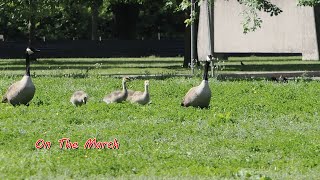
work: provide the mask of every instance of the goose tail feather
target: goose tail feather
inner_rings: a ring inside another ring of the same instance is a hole
[[[107,103],[108,104],[112,103],[111,102],[110,100],[105,98],[104,100],[103,98],[103,102]]]

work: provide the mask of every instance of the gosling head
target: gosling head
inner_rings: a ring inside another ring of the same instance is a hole
[[[84,95],[83,100],[82,100],[85,105],[88,99],[88,96],[86,95]]]
[[[26,54],[30,55],[34,53],[29,47],[26,49]]]
[[[145,80],[147,81],[144,81],[144,85],[147,86],[149,86],[149,80]]]
[[[128,77],[123,77],[122,82],[125,83],[131,80],[130,79],[129,77]]]
[[[30,47],[27,47],[26,50],[26,54],[31,55],[35,53],[36,52],[40,52],[40,50]]]
[[[206,61],[210,61],[208,62],[212,61],[213,57],[212,55],[208,55],[206,59]]]

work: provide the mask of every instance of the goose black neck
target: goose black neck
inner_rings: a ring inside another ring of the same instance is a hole
[[[28,53],[26,53],[26,75],[29,76],[30,76],[30,57]]]
[[[126,91],[127,90],[126,83],[125,81],[122,82],[123,90],[124,91]]]
[[[145,85],[145,92],[148,92],[148,85]]]
[[[209,66],[210,62],[208,61],[206,61],[205,64],[204,69],[203,80],[208,80],[208,74]]]

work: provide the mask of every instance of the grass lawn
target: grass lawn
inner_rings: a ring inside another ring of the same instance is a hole
[[[97,61],[104,66],[108,66],[106,61],[84,59],[84,64],[70,63],[74,60],[61,60],[69,62],[68,67],[77,66],[77,68],[48,70],[48,66],[54,67],[59,66],[56,60],[44,60],[45,64],[33,64],[31,71],[36,73],[32,80],[36,86],[36,94],[29,107],[24,106],[14,107],[7,104],[0,104],[0,179],[38,178],[77,179],[82,178],[101,179],[110,177],[123,178],[173,178],[260,179],[317,179],[320,175],[320,124],[319,120],[320,94],[320,82],[290,81],[288,83],[278,83],[267,81],[218,81],[210,78],[212,96],[210,109],[180,108],[180,101],[189,88],[200,83],[201,79],[197,77],[192,78],[176,77],[164,79],[150,79],[151,104],[144,106],[126,103],[107,105],[100,101],[107,93],[120,88],[121,79],[103,76],[109,69],[115,72],[127,70],[123,67],[101,68],[92,69],[84,76],[66,76],[62,73],[79,74],[86,73],[86,66],[94,66]],[[4,71],[0,71],[0,93],[4,94],[10,84],[21,78],[24,72],[19,61],[0,60],[2,69],[5,65]],[[165,63],[153,63],[146,59],[141,59],[147,63],[142,63],[137,59],[132,60],[132,66],[155,66],[155,68],[145,68],[152,74],[156,68],[161,74],[161,68],[167,69],[170,74],[186,73],[190,71],[180,68],[182,58],[177,58],[171,65],[163,59]],[[119,149],[84,149],[85,142],[90,138],[95,138],[99,141],[112,141],[116,138],[120,145]],[[85,90],[90,96],[88,104],[81,107],[73,107],[69,101],[71,94],[78,89]],[[80,148],[74,149],[59,148],[60,138],[70,138],[71,142],[78,142]],[[39,138],[52,143],[51,149],[36,149],[35,144]],[[143,90],[143,80],[135,79],[128,83],[130,89]],[[127,73],[141,72],[141,68],[134,68]],[[121,64],[114,62],[114,66],[122,66]],[[59,67],[66,67],[62,62]]]
[[[63,59],[59,58],[53,59],[40,59],[32,64],[32,72],[34,76],[74,77],[93,76],[100,76],[139,75],[190,75],[191,73],[190,69],[182,68],[183,57],[170,57],[164,58],[154,57],[139,58],[87,58],[81,59],[77,58]],[[251,72],[280,71],[278,72],[289,71],[320,71],[320,61],[301,61],[301,57],[297,56],[281,57],[230,57],[228,61],[221,60],[216,64],[218,68],[217,74],[220,74],[238,72]],[[21,71],[25,66],[25,60],[21,59],[2,59],[0,62],[1,75],[21,75]],[[196,74],[202,74],[201,69],[200,71],[196,69]],[[241,60],[245,65],[241,67]]]
[[[191,71],[182,67],[183,61],[182,57],[161,58],[155,57],[148,57],[146,58],[115,58],[93,59],[95,58],[87,59],[58,59],[40,59],[32,64],[32,72],[34,75],[45,76],[75,76],[90,75],[94,76],[107,75],[121,75],[126,74],[130,75],[171,74],[187,74]],[[25,60],[21,59],[5,59],[0,61],[0,68],[3,73],[9,75],[21,75],[21,71],[25,66]]]

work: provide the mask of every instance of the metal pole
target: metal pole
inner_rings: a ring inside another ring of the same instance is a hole
[[[193,75],[194,73],[194,62],[196,58],[195,55],[195,23],[194,25],[195,18],[194,20],[195,16],[195,0],[191,0],[191,10],[190,17],[192,21],[191,24],[191,70]]]

